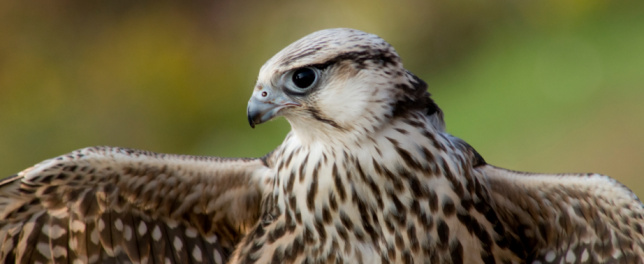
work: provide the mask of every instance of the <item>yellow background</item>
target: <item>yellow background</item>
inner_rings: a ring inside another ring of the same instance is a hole
[[[0,175],[8,176],[35,163],[85,146],[110,145],[173,153],[226,156],[262,156],[279,144],[290,127],[282,119],[250,129],[245,116],[246,104],[260,66],[275,53],[293,41],[316,30],[333,27],[351,27],[380,35],[395,46],[407,68],[428,82],[433,97],[446,113],[448,131],[470,143],[492,164],[516,170],[543,172],[596,172],[612,175],[644,197],[644,14],[644,1],[562,0],[528,1],[241,1],[67,1],[0,1]]]

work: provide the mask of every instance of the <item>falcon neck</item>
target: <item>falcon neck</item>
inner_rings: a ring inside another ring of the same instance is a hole
[[[303,142],[293,133],[289,134],[275,156],[280,158],[275,161],[278,176],[273,194],[276,209],[282,214],[288,211],[300,222],[304,219],[330,221],[338,213],[342,219],[342,212],[361,212],[362,217],[367,217],[370,212],[381,212],[399,214],[399,204],[408,204],[415,199],[414,195],[429,196],[434,199],[440,195],[458,196],[467,184],[463,172],[471,169],[475,155],[467,151],[471,148],[458,139],[452,137],[433,125],[431,118],[424,115],[418,115],[411,118],[393,120],[391,124],[377,132],[365,136],[360,140],[345,142],[323,141]]]

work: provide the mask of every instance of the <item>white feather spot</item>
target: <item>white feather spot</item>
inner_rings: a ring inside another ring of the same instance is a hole
[[[53,254],[54,258],[66,257],[67,255],[67,249],[65,247],[59,246],[55,246],[53,249]]]
[[[168,220],[165,222],[167,226],[173,229],[177,227],[178,226],[178,222],[173,220]]]
[[[76,260],[73,260],[72,264],[84,264],[83,260],[79,259],[74,259]]]
[[[43,225],[42,230],[43,233],[48,235],[50,239],[57,239],[61,237],[62,235],[66,234],[66,230],[59,226],[55,225]]]
[[[138,227],[138,232],[140,236],[142,236],[146,234],[147,230],[147,226],[145,222],[141,221]]]
[[[215,263],[219,264],[223,264],[223,260],[221,255],[219,251],[218,250],[214,250],[214,257]]]
[[[99,231],[103,231],[105,228],[105,224],[102,218],[99,218],[98,221],[98,229]]]
[[[202,253],[201,249],[197,246],[195,246],[192,252],[192,255],[194,259],[198,262],[202,262]]]
[[[93,229],[90,235],[90,239],[93,244],[98,244],[99,242],[99,234],[97,229]]]
[[[584,250],[581,255],[581,262],[588,262],[586,261],[590,258],[589,257],[588,249],[584,249]]]
[[[164,260],[164,263],[167,264],[172,264],[172,261],[170,259],[166,257]]]
[[[71,249],[77,250],[78,248],[78,239],[75,237],[70,237],[69,240],[69,245]]]
[[[152,237],[155,241],[159,241],[161,238],[162,234],[158,225],[156,226],[155,226],[152,233]]]
[[[129,225],[125,225],[124,228],[123,234],[125,239],[128,241],[130,241],[132,238],[132,229]]]
[[[213,244],[217,242],[218,238],[216,235],[211,235],[213,236],[209,236],[205,238],[207,242]]]
[[[71,228],[72,232],[84,232],[86,227],[85,223],[83,221],[77,220],[73,220],[71,223]]]
[[[51,256],[51,251],[49,245],[50,244],[44,243],[38,243],[36,246],[37,249],[40,254],[48,258]]]
[[[53,210],[49,211],[50,216],[52,216],[58,219],[63,219],[69,217],[69,209],[65,207],[62,208],[57,210]]]
[[[173,245],[175,249],[175,250],[180,251],[181,251],[182,247],[183,247],[183,243],[182,243],[181,239],[180,239],[177,237],[175,237],[173,241]]]
[[[122,231],[123,229],[123,223],[121,219],[119,218],[117,218],[114,223],[115,228],[119,231]]]
[[[567,262],[571,263],[575,262],[576,257],[573,251],[569,250],[567,253],[565,260]]]
[[[88,263],[97,263],[99,259],[99,255],[98,254],[95,254],[91,255],[88,259]],[[82,261],[81,263],[83,263]]]
[[[197,233],[195,229],[189,228],[190,229],[186,229],[185,233],[187,237],[194,238],[197,236]]]
[[[554,260],[556,256],[555,252],[554,251],[550,251],[546,254],[545,259],[546,261],[550,262],[554,261]]]

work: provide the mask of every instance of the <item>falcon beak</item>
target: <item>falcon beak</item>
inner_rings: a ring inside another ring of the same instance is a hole
[[[257,125],[268,121],[277,116],[280,110],[288,107],[301,106],[301,105],[293,101],[281,92],[277,91],[270,86],[266,87],[258,85],[253,92],[248,104],[247,115],[250,126],[253,128]]]

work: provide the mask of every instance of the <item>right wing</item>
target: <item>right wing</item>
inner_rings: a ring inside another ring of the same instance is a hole
[[[273,179],[264,159],[231,159],[164,154],[120,148],[94,147],[79,150],[38,164],[0,182],[0,263],[68,262],[73,263],[129,263],[225,263],[237,243],[259,218],[261,202]]]

